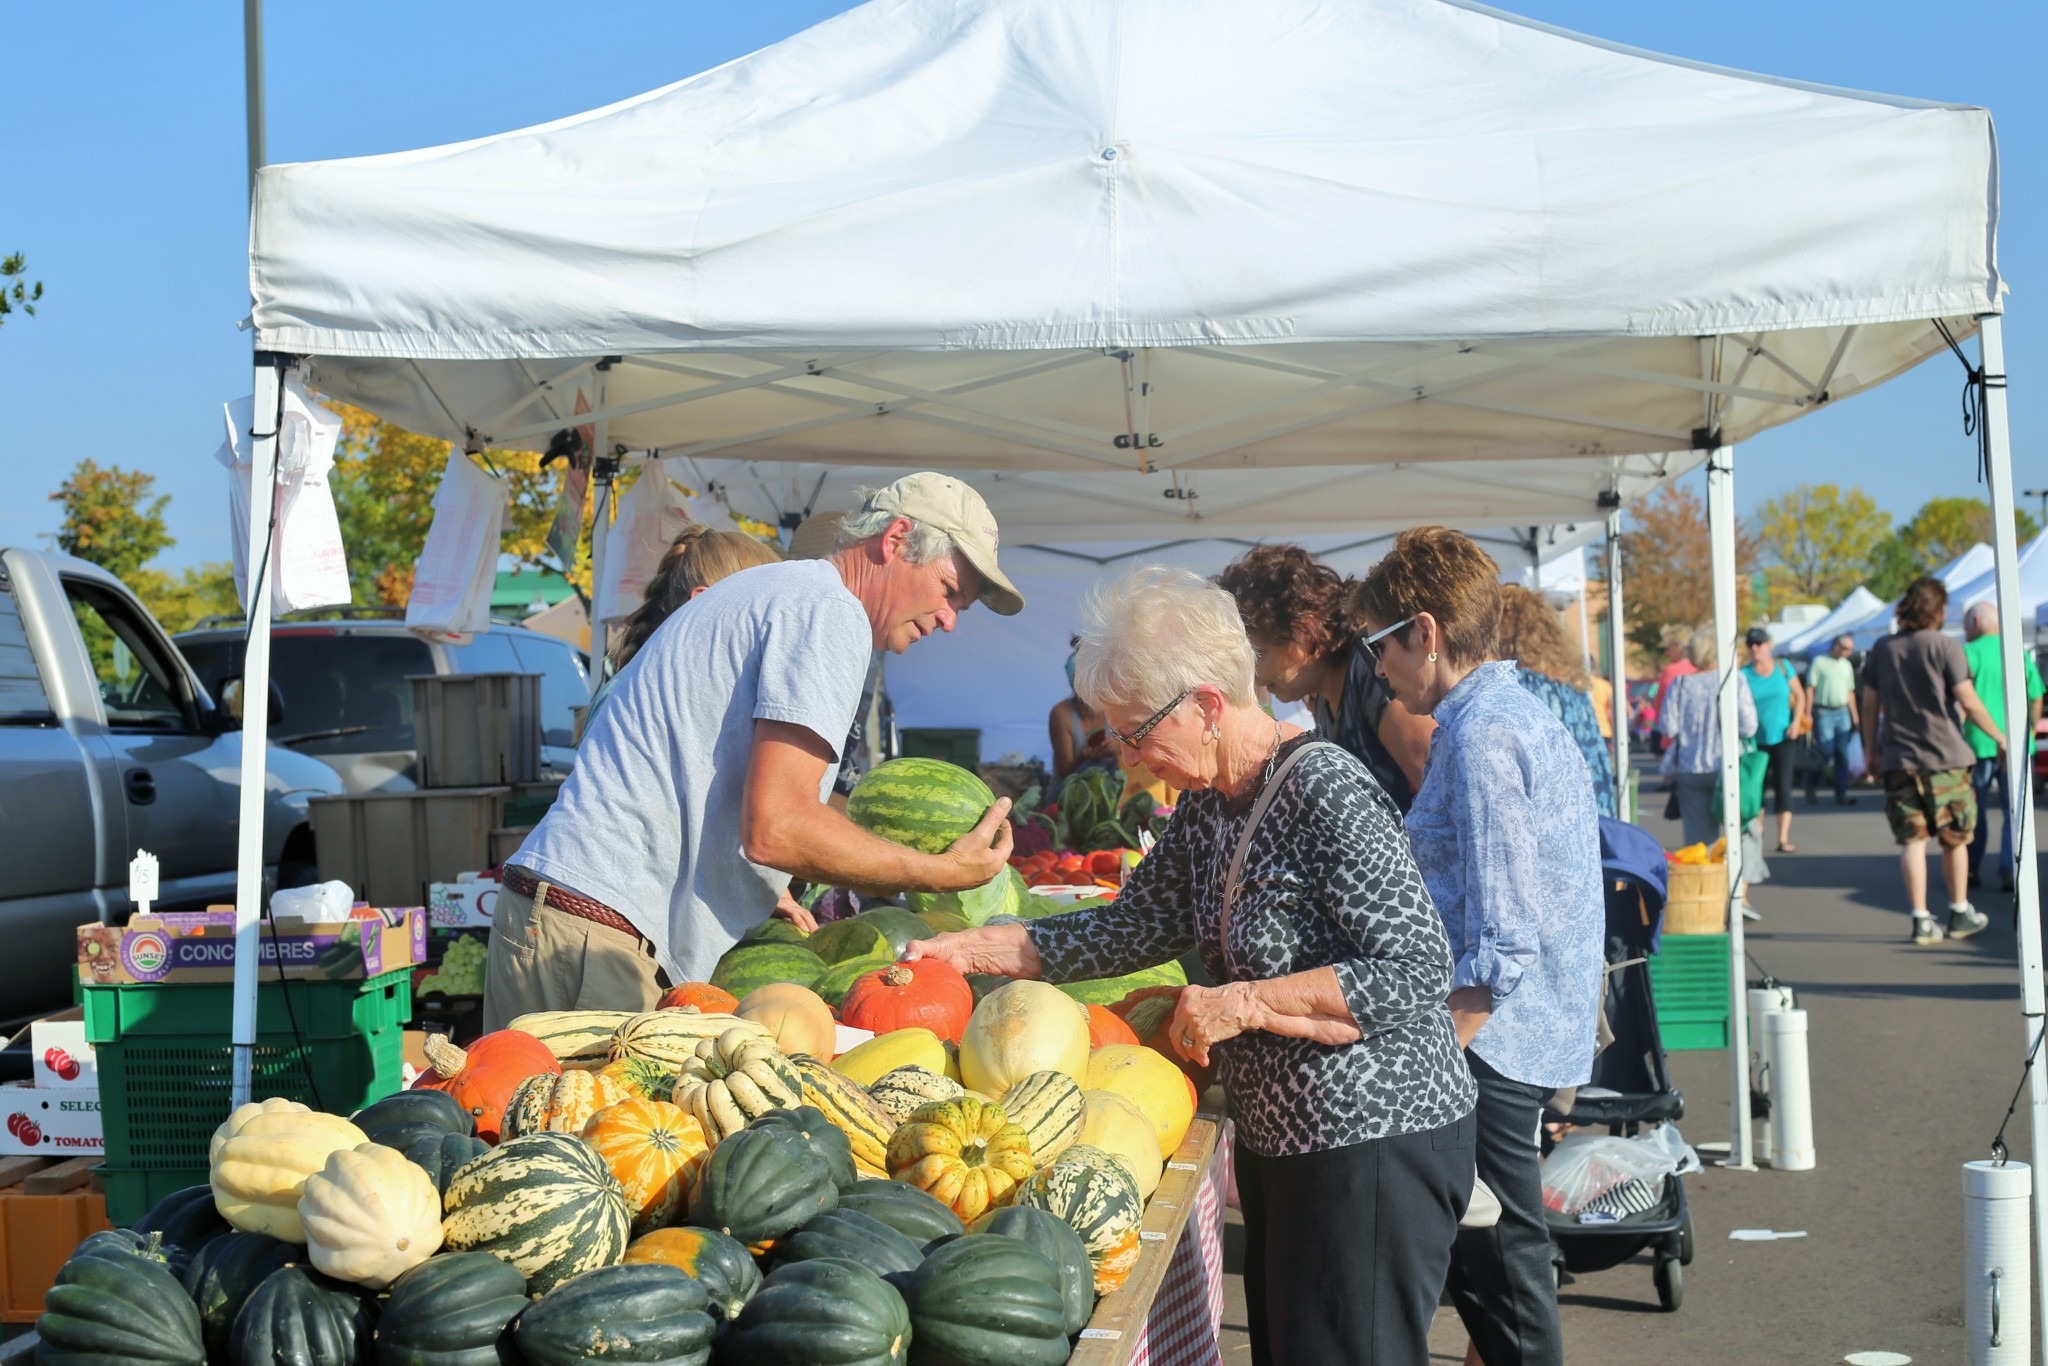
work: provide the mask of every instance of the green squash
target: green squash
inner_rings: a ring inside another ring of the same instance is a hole
[[[414,1131],[423,1126],[466,1136],[476,1133],[474,1117],[447,1091],[433,1089],[408,1089],[380,1099],[354,1114],[351,1120],[371,1141],[401,1149],[405,1144],[380,1135],[388,1131]]]
[[[716,1326],[705,1287],[678,1268],[655,1263],[606,1267],[570,1278],[523,1311],[513,1323],[510,1337],[526,1366],[575,1366],[595,1360],[641,1366],[703,1366],[709,1359]]]
[[[987,996],[1009,984],[1014,979],[998,974],[968,974],[967,979],[977,1005]]]
[[[232,1328],[240,1309],[259,1284],[280,1268],[309,1261],[305,1246],[283,1242],[268,1235],[236,1231],[211,1242],[194,1255],[182,1279],[184,1287],[198,1310],[207,1356],[218,1363],[226,1360]]]
[[[631,1214],[623,1191],[601,1156],[578,1138],[563,1133],[543,1132],[513,1137],[459,1169],[444,1192],[444,1245],[451,1251],[485,1251],[506,1260],[526,1275],[531,1294],[544,1294],[573,1275],[618,1263],[629,1241]]]
[[[839,1206],[877,1219],[926,1249],[937,1240],[965,1233],[965,1224],[949,1206],[919,1188],[894,1180],[863,1181],[852,1190],[840,1193]]]
[[[373,1358],[373,1302],[355,1287],[324,1276],[309,1266],[289,1265],[274,1272],[254,1289],[237,1315],[232,1328],[227,1359],[229,1366],[367,1366]]]
[[[491,1145],[476,1137],[439,1131],[428,1130],[417,1135],[400,1150],[409,1161],[423,1169],[434,1181],[437,1189],[444,1197],[453,1178],[460,1168],[490,1152]]]
[[[866,1267],[843,1259],[821,1258],[787,1264],[774,1272],[728,1330],[719,1347],[719,1366],[788,1366],[793,1362],[812,1366],[900,1366],[907,1361],[911,1335],[911,1321],[900,1292]]]
[[[918,1366],[1060,1366],[1070,1354],[1059,1272],[1052,1261],[1032,1245],[1011,1237],[963,1237],[935,1250],[909,1279],[904,1294],[911,1315]]]
[[[685,1225],[645,1235],[626,1251],[626,1264],[649,1262],[675,1267],[704,1286],[716,1317],[723,1321],[734,1319],[761,1285],[764,1277],[754,1256],[739,1241],[714,1229]]]
[[[714,1229],[749,1245],[782,1237],[838,1203],[839,1191],[829,1159],[802,1134],[792,1128],[756,1122],[720,1143],[702,1165],[691,1193],[689,1220],[693,1225]]]
[[[831,966],[810,988],[836,1011],[855,982],[867,974],[890,966],[896,960],[887,954],[878,953],[870,956],[850,958]]]
[[[752,1121],[748,1127],[766,1126],[788,1131],[824,1158],[839,1192],[852,1190],[860,1181],[848,1135],[815,1106],[800,1105],[789,1109],[773,1110]]]
[[[872,1216],[847,1208],[834,1208],[814,1218],[796,1232],[776,1241],[773,1254],[778,1265],[830,1256],[858,1262],[886,1278],[915,1270],[924,1257],[922,1245]]]
[[[181,1278],[198,1252],[213,1241],[234,1231],[219,1214],[210,1184],[203,1183],[175,1191],[163,1198],[133,1226],[133,1233],[145,1236],[153,1232],[161,1235],[161,1254],[174,1275]]]
[[[761,986],[777,983],[791,983],[808,987],[822,977],[828,967],[824,960],[804,946],[792,943],[755,941],[738,943],[720,958],[711,975],[710,983],[741,999]]]
[[[118,1240],[90,1237],[59,1270],[36,1325],[40,1340],[36,1359],[47,1366],[205,1366],[207,1354],[197,1309],[164,1262],[155,1257],[154,1233],[140,1252]]]
[[[1066,1331],[1071,1337],[1088,1323],[1096,1302],[1092,1264],[1078,1234],[1061,1219],[1042,1209],[1013,1205],[983,1214],[969,1230],[975,1235],[988,1234],[1018,1239],[1036,1248],[1052,1262],[1059,1273]]]
[[[378,1366],[513,1366],[517,1361],[505,1328],[528,1304],[525,1278],[516,1267],[485,1252],[454,1252],[436,1256],[402,1274],[390,1288],[375,1331]]]

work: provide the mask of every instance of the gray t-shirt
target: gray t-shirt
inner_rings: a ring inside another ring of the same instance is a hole
[[[608,701],[578,750],[576,765],[553,806],[510,862],[615,909],[651,941],[672,981],[703,981],[739,936],[769,915],[790,876],[750,863],[741,853],[741,807],[756,719],[802,725],[837,752],[850,731],[874,650],[867,613],[828,560],[758,566],[725,579],[672,615],[620,673]],[[828,768],[818,794],[823,801],[835,770]]]
[[[1975,758],[1961,731],[1954,695],[1956,687],[1970,681],[1970,671],[1961,643],[1935,629],[1885,636],[1871,648],[1863,673],[1863,685],[1876,691],[1882,707],[1879,771],[1937,772],[1969,767]]]

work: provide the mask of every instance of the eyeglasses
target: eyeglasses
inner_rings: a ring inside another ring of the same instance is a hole
[[[1120,733],[1113,727],[1105,726],[1105,730],[1110,737],[1131,750],[1138,750],[1144,739],[1191,694],[1192,688],[1182,692],[1137,727],[1127,736]]]
[[[1413,623],[1416,618],[1408,617],[1365,637],[1361,643],[1376,663],[1380,659],[1379,652],[1373,648],[1377,642]]]

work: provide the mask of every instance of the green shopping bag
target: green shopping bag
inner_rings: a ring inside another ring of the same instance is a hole
[[[1744,738],[1738,762],[1740,785],[1740,823],[1746,825],[1763,813],[1765,778],[1770,757],[1760,750],[1752,738]],[[1723,786],[1717,782],[1714,794],[1714,810],[1722,810]]]

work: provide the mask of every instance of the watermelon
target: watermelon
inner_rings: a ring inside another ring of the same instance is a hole
[[[853,822],[873,834],[928,854],[938,855],[972,829],[995,802],[994,794],[976,774],[956,765],[928,758],[900,758],[881,764],[864,775],[849,794],[846,813]]]
[[[997,877],[982,887],[954,893],[904,893],[905,900],[911,910],[921,916],[933,913],[947,913],[959,916],[971,927],[980,927],[999,915],[1020,916],[1029,894],[1022,875],[1013,867],[1005,866]]]
[[[827,964],[818,956],[802,945],[770,941],[740,942],[725,953],[715,966],[710,983],[741,999],[760,986],[774,983],[794,983],[808,988],[826,973]]]
[[[1188,985],[1186,975],[1179,961],[1175,960],[1119,977],[1070,982],[1059,985],[1059,990],[1085,1005],[1110,1005],[1121,1001],[1131,993],[1147,987]]]
[[[807,933],[788,920],[771,916],[747,931],[740,939],[741,943],[775,942],[802,944],[808,938]]]
[[[878,953],[865,957],[851,958],[830,966],[819,979],[811,984],[811,989],[836,1011],[856,980],[870,972],[887,967],[896,961],[893,955]]]
[[[908,911],[892,905],[878,905],[843,920],[822,925],[804,945],[831,966],[853,959],[882,955],[893,961],[911,941],[930,937],[931,929],[922,919]]]
[[[917,914],[917,918],[927,926],[928,933],[925,937],[943,933],[956,932],[971,928],[965,918],[954,912],[938,910],[928,910]]]

